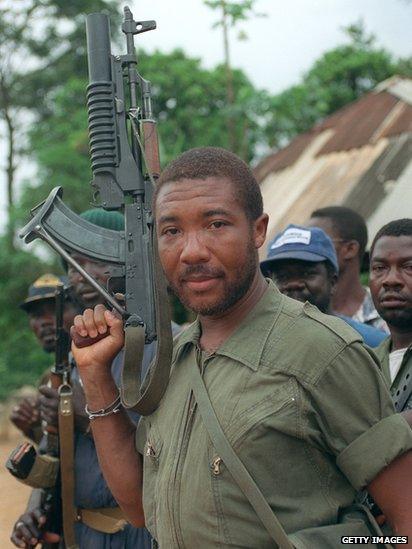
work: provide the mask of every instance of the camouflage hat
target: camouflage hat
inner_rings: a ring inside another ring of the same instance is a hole
[[[36,303],[42,301],[40,300],[54,299],[56,290],[60,286],[64,286],[66,283],[66,279],[52,274],[44,274],[35,280],[33,284],[29,286],[27,298],[18,306],[27,312],[29,311],[31,306]]]

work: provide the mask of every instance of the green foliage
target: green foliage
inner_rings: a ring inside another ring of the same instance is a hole
[[[346,27],[345,32],[349,39],[349,43],[333,49],[325,53],[318,59],[304,76],[301,82],[272,98],[270,107],[271,117],[266,129],[267,140],[271,146],[281,146],[298,134],[309,129],[316,123],[345,105],[357,99],[372,89],[380,82],[395,74],[410,76],[412,72],[412,59],[395,60],[389,52],[376,46],[375,36],[367,35],[361,22]]]
[[[92,194],[90,185],[91,175],[87,128],[87,113],[85,101],[86,80],[72,78],[56,93],[51,109],[53,114],[33,126],[29,134],[32,155],[35,159],[38,166],[38,172],[35,180],[25,182],[20,202],[18,216],[20,224],[27,219],[27,213],[33,206],[46,198],[52,188],[56,186],[62,186],[64,190],[64,202],[76,211],[80,212],[88,208],[92,198]]]
[[[162,163],[166,163],[182,152],[192,147],[210,145],[228,147],[228,138],[225,126],[225,101],[224,70],[222,66],[209,70],[202,67],[199,59],[189,57],[180,49],[167,54],[157,51],[149,56],[142,51],[138,52],[139,68],[142,75],[153,82],[154,110],[158,120]],[[88,150],[87,115],[85,100],[86,80],[73,77],[55,93],[53,102],[50,106],[50,115],[33,126],[29,134],[32,155],[39,167],[36,179],[25,183],[17,214],[20,225],[26,220],[28,210],[46,198],[52,188],[59,185],[65,189],[64,200],[70,207],[79,212],[87,208],[92,198],[90,183],[91,177],[90,162]],[[244,157],[249,159],[253,158],[256,145],[261,139],[262,130],[258,122],[265,112],[267,104],[267,94],[255,89],[242,71],[234,70],[235,103],[232,108],[234,115],[238,121],[236,125],[237,138],[243,149]]]
[[[238,1],[216,0],[204,0],[205,5],[215,10],[217,9],[222,11],[227,20],[227,24],[231,27],[234,27],[237,23],[246,21],[252,16],[262,17],[264,14],[256,12],[255,9],[256,0],[242,0]],[[224,24],[223,20],[219,20],[213,25],[216,27],[223,26]]]
[[[2,335],[2,345],[0,345],[0,377],[2,381],[0,388],[0,400],[4,399],[14,389],[24,384],[32,384],[36,383],[43,371],[51,365],[52,357],[44,353],[28,327],[27,315],[17,307],[26,298],[28,285],[40,275],[48,270],[49,266],[45,264],[28,252],[21,250],[10,253],[5,245],[5,237],[0,237],[0,331]]]
[[[227,106],[226,99],[224,66],[219,66],[213,69],[204,69],[199,59],[189,57],[180,49],[167,54],[157,51],[150,55],[139,52],[139,71],[152,81],[155,113],[158,119],[162,162],[167,162],[189,148],[199,146],[214,145],[228,148],[228,136],[226,130],[226,114],[229,108],[233,111],[233,116],[237,121],[235,126],[237,141],[243,148],[245,158],[250,160],[254,155],[255,147],[261,138],[261,130],[258,122],[265,109],[266,93],[256,90],[242,70],[233,70],[234,103],[231,107]]]

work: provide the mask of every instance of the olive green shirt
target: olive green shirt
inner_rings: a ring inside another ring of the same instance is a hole
[[[389,365],[389,356],[391,351],[392,343],[391,339],[389,336],[377,347],[373,349],[381,364],[383,373],[391,392],[392,398],[395,404],[395,406],[402,396],[403,391],[409,389],[410,378],[412,375],[412,344],[407,348],[404,355],[398,372],[392,383],[391,379]],[[410,395],[403,407],[403,410],[407,410],[412,409],[412,395]]]
[[[357,490],[365,486],[391,461],[412,447],[412,432],[401,415],[395,415],[390,396],[381,373],[356,332],[340,319],[323,314],[310,304],[303,304],[282,295],[271,282],[262,298],[237,329],[214,354],[207,357],[199,349],[200,326],[198,320],[176,339],[170,383],[158,409],[140,422],[136,438],[137,448],[144,458],[143,497],[146,525],[162,549],[177,548],[209,549],[226,546],[262,549],[275,546],[248,501],[234,481],[212,445],[191,393],[190,370],[198,364],[201,369],[212,404],[228,438],[288,533],[308,527],[335,523],[339,507],[350,504]]]

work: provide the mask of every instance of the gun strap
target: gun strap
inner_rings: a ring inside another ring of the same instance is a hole
[[[63,525],[63,535],[66,549],[78,549],[75,537],[74,524],[77,516],[74,504],[74,423],[72,395],[72,390],[70,384],[62,384],[59,388],[59,433],[60,455],[61,490]]]
[[[398,384],[398,390],[392,395],[393,397],[396,412],[399,413],[407,409],[407,405],[410,398],[412,394],[412,379],[411,370],[409,367],[409,372],[407,369],[403,374],[403,376],[400,380]]]
[[[125,347],[124,362],[121,380],[121,394],[122,404],[127,408],[132,409],[141,415],[149,415],[155,411],[168,385],[172,356],[173,343],[172,338],[170,309],[166,282],[163,274],[158,255],[155,230],[153,229],[152,236],[154,287],[155,293],[154,298],[156,318],[157,345],[156,354],[148,373],[148,381],[142,394],[141,387],[141,377],[145,338],[145,331],[143,326],[126,326],[125,331]]]
[[[294,549],[294,548],[281,524],[260,490],[248,471],[239,458],[229,442],[222,428],[214,410],[198,366],[195,362],[192,367],[191,378],[192,388],[197,405],[204,424],[214,447],[225,464],[227,469],[255,511],[257,515],[273,540],[275,541],[280,549]]]

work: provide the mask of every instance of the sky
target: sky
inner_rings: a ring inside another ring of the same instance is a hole
[[[363,19],[367,32],[376,35],[378,44],[391,52],[397,57],[412,55],[411,33],[412,23],[412,0],[286,0],[256,0],[256,11],[265,13],[267,17],[256,17],[237,27],[247,33],[249,40],[241,42],[236,40],[236,32],[231,32],[231,55],[233,67],[242,68],[256,87],[277,93],[298,82],[303,74],[322,53],[343,43],[346,39],[341,28]],[[203,5],[202,0],[132,0],[128,3],[136,20],[155,19],[157,23],[157,30],[136,37],[136,46],[140,45],[148,52],[158,49],[167,52],[179,47],[186,51],[189,55],[201,58],[205,67],[212,67],[221,62],[223,57],[222,31],[211,27],[218,17],[217,13]],[[4,227],[5,209],[5,185],[4,172],[0,172],[0,230]],[[36,168],[28,162],[24,162],[17,173],[18,180],[31,176]],[[5,145],[1,138],[2,129],[0,126],[0,167],[4,166]]]
[[[242,42],[236,41],[236,31],[231,34],[232,65],[243,69],[256,86],[276,93],[299,81],[300,77],[323,52],[340,44],[346,39],[341,28],[362,19],[368,32],[376,35],[378,43],[396,56],[407,56],[412,54],[411,28],[412,24],[412,1],[404,0],[286,0],[256,0],[256,11],[265,13],[266,17],[258,17],[239,25],[239,29],[246,31],[249,40]],[[136,20],[153,19],[157,21],[157,30],[138,36],[136,41],[149,51],[157,48],[167,52],[176,47],[181,47],[188,53],[202,59],[206,67],[211,67],[222,61],[223,53],[221,29],[211,29],[219,14],[204,5],[202,0],[153,0],[149,2],[134,0],[132,9]]]

